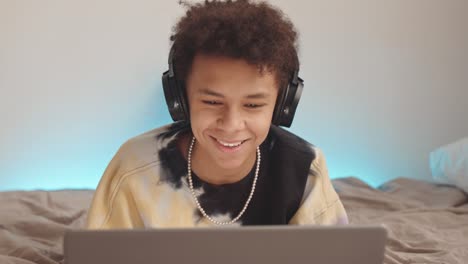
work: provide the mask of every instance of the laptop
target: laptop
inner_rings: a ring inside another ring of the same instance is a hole
[[[240,264],[259,264],[266,263],[270,264],[303,263],[326,264],[347,264],[351,263],[368,264],[381,264],[383,260],[387,234],[386,229],[382,226],[358,226],[349,225],[345,226],[252,226],[240,227],[200,228],[125,230],[81,230],[69,231],[65,234],[64,243],[65,264],[150,264],[158,263],[169,264]]]

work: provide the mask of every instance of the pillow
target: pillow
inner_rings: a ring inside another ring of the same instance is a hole
[[[432,174],[432,178],[437,182],[456,186],[468,193],[468,137],[462,139],[439,148],[430,153],[430,166]]]

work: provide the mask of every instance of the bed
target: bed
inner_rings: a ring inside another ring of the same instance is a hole
[[[348,213],[351,224],[383,224],[387,227],[389,236],[385,256],[385,264],[422,263],[468,263],[468,195],[456,187],[403,178],[399,178],[388,182],[377,188],[373,188],[356,177],[335,179],[333,183],[339,194]],[[93,190],[61,190],[59,191],[22,191],[0,192],[0,263],[9,263],[28,264],[35,263],[48,264],[63,263],[62,244],[63,235],[66,230],[83,228],[85,222],[86,212],[93,194]]]

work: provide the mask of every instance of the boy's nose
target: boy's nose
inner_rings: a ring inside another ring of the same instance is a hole
[[[241,112],[235,109],[229,108],[231,109],[225,109],[223,114],[222,114],[218,120],[218,127],[226,131],[235,131],[243,129],[245,126],[245,121],[243,117]]]

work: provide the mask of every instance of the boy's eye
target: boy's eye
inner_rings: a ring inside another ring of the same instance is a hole
[[[249,108],[258,108],[264,106],[260,104],[246,104],[245,106]]]
[[[220,102],[212,100],[204,100],[202,101],[204,104],[213,105],[217,105],[221,104]]]

